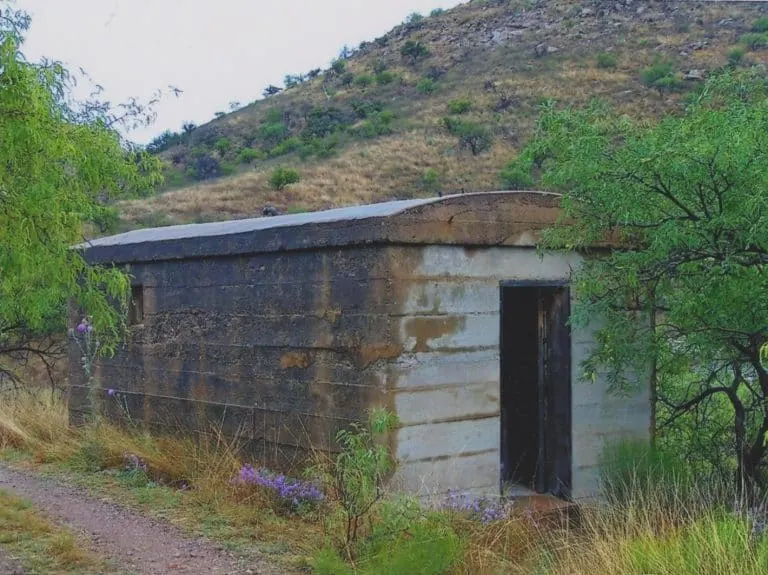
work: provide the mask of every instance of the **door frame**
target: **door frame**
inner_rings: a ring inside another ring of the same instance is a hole
[[[500,280],[499,285],[499,297],[500,303],[499,320],[500,324],[499,343],[499,359],[500,387],[499,391],[500,405],[500,456],[504,458],[505,436],[505,414],[503,366],[504,334],[503,322],[504,318],[504,288],[565,288],[568,297],[567,306],[567,318],[570,319],[571,305],[571,282],[565,278],[560,280]],[[570,325],[567,329],[568,345],[566,351],[566,366],[568,385],[562,399],[567,403],[568,409],[563,415],[564,422],[567,426],[568,444],[565,455],[555,456],[559,458],[545,462],[545,468],[559,476],[558,471],[567,471],[566,475],[568,484],[563,486],[546,485],[549,491],[560,497],[569,498],[572,490],[573,452],[572,423],[572,348],[573,343]],[[547,443],[545,448],[543,443],[538,447],[550,451],[557,443],[557,425],[544,421],[544,404],[540,397],[538,408],[540,418],[539,423],[540,429],[544,430],[544,436],[541,441]],[[500,473],[500,490],[504,489],[504,479]],[[552,477],[544,477],[543,482],[552,483]],[[538,485],[543,480],[538,477],[533,482]],[[567,470],[561,468],[567,464]]]

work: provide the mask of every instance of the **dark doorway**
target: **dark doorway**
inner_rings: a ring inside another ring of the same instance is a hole
[[[501,481],[503,490],[510,485],[525,487],[540,493],[548,493],[565,498],[570,497],[571,481],[571,340],[568,322],[570,310],[569,288],[563,285],[503,282],[501,288],[501,387],[500,391],[501,411]]]

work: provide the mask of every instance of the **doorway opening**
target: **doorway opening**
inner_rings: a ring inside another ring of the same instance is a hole
[[[570,312],[570,293],[566,283],[501,282],[500,376],[501,428],[501,486],[503,494],[521,489],[568,498],[571,491],[571,338],[568,321]]]

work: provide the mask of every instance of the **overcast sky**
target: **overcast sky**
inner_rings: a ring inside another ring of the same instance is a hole
[[[344,45],[356,46],[383,34],[415,10],[425,15],[437,7],[448,8],[458,4],[458,0],[218,0],[214,2],[195,0],[17,0],[16,5],[32,14],[32,23],[24,51],[29,59],[49,58],[64,61],[71,69],[84,68],[93,79],[105,88],[105,98],[116,103],[132,96],[147,99],[156,89],[174,85],[185,91],[179,99],[169,97],[158,107],[159,117],[154,127],[131,133],[132,140],[144,143],[165,129],[179,130],[184,121],[207,122],[218,110],[225,111],[232,100],[246,103],[261,97],[262,91],[267,84],[281,85],[285,74],[305,72],[313,68],[326,67]]]

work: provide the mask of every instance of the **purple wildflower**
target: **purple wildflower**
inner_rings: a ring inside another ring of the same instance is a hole
[[[116,390],[111,388],[107,390],[107,395],[111,397],[116,395]]]
[[[504,519],[508,516],[508,510],[503,500],[484,497],[473,497],[467,493],[461,493],[454,490],[448,491],[448,497],[441,507],[444,510],[456,512],[467,515],[471,519],[478,520],[485,524]]]
[[[271,492],[277,499],[281,505],[285,505],[293,510],[297,510],[304,506],[317,504],[324,500],[324,495],[321,489],[312,482],[289,478],[282,474],[273,474],[266,470],[253,468],[250,464],[241,468],[236,482],[241,484],[261,486]]]
[[[79,334],[83,334],[90,330],[89,328],[90,326],[84,321],[83,321],[77,325],[76,329]]]

